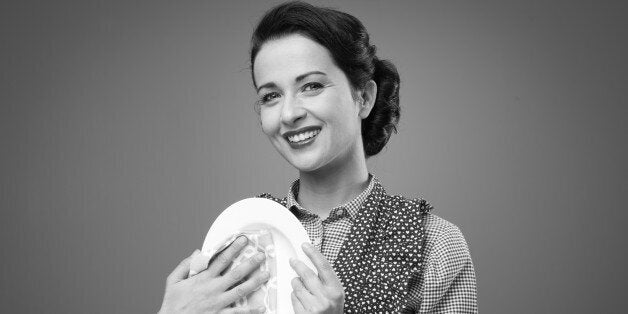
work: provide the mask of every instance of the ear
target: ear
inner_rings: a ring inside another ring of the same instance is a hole
[[[373,80],[369,80],[366,84],[362,92],[361,99],[362,103],[359,110],[359,116],[363,119],[368,117],[375,103],[377,92],[377,84]]]

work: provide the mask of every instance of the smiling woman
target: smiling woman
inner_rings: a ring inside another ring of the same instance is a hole
[[[362,313],[366,312],[477,313],[474,266],[464,237],[456,226],[431,213],[432,207],[423,199],[389,195],[376,177],[368,171],[366,159],[380,152],[396,128],[400,116],[399,99],[399,76],[393,64],[379,59],[362,23],[349,14],[300,2],[288,2],[272,9],[263,17],[253,34],[250,58],[253,82],[258,95],[256,107],[263,132],[282,157],[299,172],[299,178],[292,183],[286,198],[278,198],[268,194],[259,195],[280,203],[296,216],[306,229],[312,243],[304,247],[318,274],[297,259],[290,264],[299,276],[292,281],[292,304],[297,313]],[[172,313],[185,309],[214,312],[266,312],[265,308],[227,308],[237,299],[250,293],[267,280],[268,274],[256,274],[246,277],[263,261],[254,259],[222,274],[245,243],[239,246],[229,247],[207,270],[192,278],[185,277],[190,266],[188,258],[170,275],[162,308],[162,313]]]

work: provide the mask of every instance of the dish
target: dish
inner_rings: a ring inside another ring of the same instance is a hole
[[[309,236],[298,219],[286,208],[274,201],[263,198],[247,198],[234,203],[222,212],[216,219],[208,231],[202,247],[201,252],[208,260],[223,249],[227,241],[233,238],[233,235],[252,230],[267,230],[271,233],[274,244],[276,260],[277,313],[288,313],[293,311],[290,295],[293,289],[290,282],[297,275],[289,264],[289,258],[295,258],[301,260],[316,273],[316,269],[308,257],[303,252],[300,245],[304,242],[310,242]]]

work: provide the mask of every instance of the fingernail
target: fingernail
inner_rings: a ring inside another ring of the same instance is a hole
[[[248,242],[248,238],[245,236],[242,235],[240,236],[236,239],[236,244],[240,245],[244,245]]]
[[[261,253],[257,253],[255,256],[255,258],[257,261],[261,261],[260,262],[264,260],[266,256],[264,255],[266,254],[259,252]]]
[[[305,241],[302,245],[302,248],[305,250],[311,250],[312,246],[310,243],[306,242]]]
[[[266,312],[266,308],[265,306],[261,306],[257,308],[257,311],[260,313],[264,313]]]
[[[294,258],[290,258],[289,260],[289,264],[292,266],[293,264],[294,266],[295,260]]]

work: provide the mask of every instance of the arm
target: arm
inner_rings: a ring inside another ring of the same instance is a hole
[[[474,268],[470,253],[465,239],[458,227],[443,220],[443,224],[438,229],[433,238],[428,235],[428,240],[433,242],[426,247],[426,261],[421,288],[422,301],[418,313],[477,313],[476,281]]]

